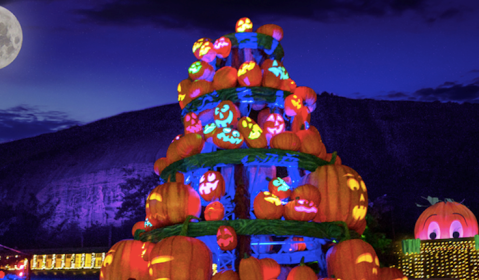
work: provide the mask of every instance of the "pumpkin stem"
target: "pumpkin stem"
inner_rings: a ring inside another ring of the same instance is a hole
[[[179,234],[181,236],[187,236],[188,227],[191,219],[194,219],[199,220],[201,219],[193,215],[189,215],[183,223],[181,230]]]
[[[300,266],[305,266],[304,261],[304,255],[301,259],[300,264]]]
[[[337,156],[337,151],[335,151],[332,153],[332,157],[329,163],[331,164],[335,164],[335,163]]]
[[[248,254],[248,253],[245,252],[244,255],[244,257],[242,258],[246,259],[250,257]]]

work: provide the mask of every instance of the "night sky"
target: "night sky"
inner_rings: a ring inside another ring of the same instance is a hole
[[[124,112],[177,102],[177,84],[187,77],[187,68],[196,60],[191,51],[193,43],[201,37],[217,38],[234,31],[235,22],[241,17],[247,16],[253,21],[254,29],[266,23],[279,24],[284,30],[284,37],[281,43],[285,51],[284,65],[297,84],[311,87],[318,93],[324,91],[351,98],[479,103],[479,0],[381,0],[261,1],[176,1],[132,0],[111,1],[103,0],[86,1],[68,0],[0,0],[0,5],[11,11],[20,22],[23,32],[23,46],[16,60],[0,71],[0,143],[32,136],[90,122]]]

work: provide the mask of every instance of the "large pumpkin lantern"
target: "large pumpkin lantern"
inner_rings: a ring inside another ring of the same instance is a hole
[[[201,214],[201,203],[199,195],[191,186],[176,182],[169,182],[158,186],[151,192],[147,199],[147,203],[149,206],[150,215],[155,219],[165,225],[170,225],[184,222],[187,216],[191,215],[198,216]]]
[[[148,279],[148,263],[142,258],[143,242],[135,240],[122,240],[112,246],[110,250],[107,252],[100,271],[100,280],[111,280],[135,278],[136,279]]]
[[[225,192],[225,182],[223,177],[221,173],[216,171],[211,171],[211,170],[204,173],[200,179],[199,186],[198,190],[202,198],[207,201],[217,200],[224,196]]]
[[[366,186],[360,175],[356,171],[349,167],[342,165],[327,165],[319,167],[309,175],[309,184],[316,186],[320,191],[322,200],[319,206],[319,211],[315,221],[318,222],[344,221],[348,227],[362,234],[366,226],[366,215],[368,204],[368,198]]]
[[[233,227],[223,225],[218,228],[216,236],[217,240],[217,243],[221,250],[223,250],[227,251],[235,249],[237,245],[237,235]]]
[[[220,128],[228,127],[232,126],[236,126],[237,123],[240,117],[240,112],[237,106],[232,102],[228,100],[220,102],[215,108],[214,115],[214,120],[217,127]]]
[[[446,239],[470,237],[478,234],[478,224],[475,216],[465,205],[455,202],[438,202],[424,210],[418,219],[415,226],[415,238],[418,238],[422,240],[437,239]]]
[[[353,239],[340,242],[329,249],[326,256],[327,264],[327,269],[329,277],[333,277],[351,280],[360,280],[364,279],[371,280],[378,280],[379,260],[372,246],[363,240],[357,239]]]

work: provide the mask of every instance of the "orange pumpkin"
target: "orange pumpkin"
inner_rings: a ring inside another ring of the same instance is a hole
[[[283,37],[283,30],[280,26],[273,24],[265,24],[257,29],[256,32],[259,33],[271,36],[272,37],[278,41],[281,41]]]
[[[162,158],[157,159],[154,164],[154,172],[159,176],[164,169],[165,168],[167,167],[169,163],[168,162],[166,157],[162,157]]]
[[[198,216],[201,214],[201,203],[199,195],[191,186],[178,182],[167,182],[167,183],[157,186],[150,194],[147,199],[147,203],[149,207],[150,216],[157,220],[164,225],[170,225],[184,222],[187,216],[191,215]]]
[[[288,79],[282,80],[280,88],[281,90],[286,91],[293,93],[295,93],[296,88],[297,88],[295,81],[290,78],[286,78]]]
[[[183,158],[191,156],[200,153],[203,148],[204,144],[203,137],[199,134],[194,133],[190,133],[180,138],[179,140],[172,142],[168,148],[166,156],[168,163],[172,163],[177,161]]]
[[[196,98],[206,94],[214,91],[213,84],[212,82],[204,80],[196,80],[190,85],[188,96],[190,100],[192,100]]]
[[[297,131],[296,134],[300,139],[301,141],[301,145],[300,152],[305,153],[306,153],[317,156],[321,154],[323,152],[323,148],[325,151],[325,146],[320,144],[322,144],[322,140],[320,134],[315,129],[311,129],[311,126],[310,129],[302,130]]]
[[[204,211],[204,217],[206,221],[211,221],[220,220],[224,219],[225,209],[222,203],[218,201],[214,201],[214,202],[209,203],[206,207]]]
[[[189,90],[191,86],[192,82],[190,79],[184,79],[179,83],[177,88],[178,94],[178,101],[181,109],[185,109],[184,108],[187,104],[191,102],[191,98],[189,96]]]
[[[216,127],[220,128],[231,127],[231,126],[235,127],[238,121],[241,116],[240,112],[237,106],[232,102],[228,100],[227,100],[220,102],[215,108],[214,115],[214,119],[216,126]]]
[[[216,59],[216,49],[215,51],[213,42],[207,41],[209,42],[204,42],[201,46],[199,52],[199,59],[202,61],[209,63]]]
[[[304,199],[312,202],[317,206],[319,206],[321,201],[321,194],[318,189],[318,188],[310,184],[304,184],[294,189],[290,196],[291,200],[297,199],[295,198]]]
[[[210,279],[213,280],[238,280],[240,279],[237,273],[231,270],[226,270],[217,273]]]
[[[262,74],[261,69],[256,62],[252,61],[247,61],[240,65],[237,75],[238,77],[238,82],[240,86],[248,86],[250,87],[261,86],[262,78]]]
[[[313,220],[316,216],[318,212],[318,206],[314,202],[304,199],[296,199],[287,203],[284,208],[284,216],[285,220],[309,221]]]
[[[309,113],[313,112],[315,110],[316,106],[317,95],[314,91],[314,90],[308,87],[304,86],[300,86],[295,89],[294,94],[301,98],[303,101]]]
[[[281,202],[281,201],[278,197],[274,195],[269,192],[260,192],[255,198],[253,203],[253,207],[255,215],[257,219],[266,219],[268,220],[281,218],[284,212],[284,207]]]
[[[197,115],[193,112],[188,112],[183,119],[184,131],[184,135],[191,133],[196,133],[201,135],[203,133],[203,129],[201,121]]]
[[[218,228],[216,236],[217,240],[217,243],[221,250],[228,251],[235,249],[237,245],[237,236],[235,231],[233,227],[223,225]]]
[[[384,267],[379,269],[379,280],[408,280],[408,279],[398,268],[392,267],[391,268],[387,267]]]
[[[245,17],[241,18],[236,22],[235,30],[237,33],[246,32],[252,32],[253,28],[253,24],[251,20],[249,18]]]
[[[143,242],[135,240],[122,240],[113,245],[106,255],[100,270],[100,280],[112,280],[133,278],[138,279],[148,279],[148,264],[142,257],[142,250]]]
[[[262,86],[264,87],[268,87],[278,89],[281,87],[282,81],[283,79],[287,79],[286,74],[287,76],[286,71],[282,63],[276,60],[267,59],[263,63],[261,68],[263,73],[262,82]]]
[[[241,147],[244,141],[244,137],[238,131],[231,128],[226,127],[224,128],[219,128],[215,130],[213,138],[213,143],[218,147],[224,149],[237,149]]]
[[[415,238],[418,238],[422,240],[437,239],[448,239],[457,238],[472,237],[478,234],[478,224],[475,216],[465,205],[455,202],[438,202],[424,210],[422,214],[419,217],[415,225]]]
[[[304,264],[304,257],[303,257],[300,264],[291,270],[288,275],[287,280],[317,280],[317,276],[314,272],[314,270]]]
[[[226,37],[222,36],[215,41],[213,46],[216,53],[219,58],[225,58],[229,56],[231,50],[232,44],[230,39]]]
[[[212,271],[212,253],[204,243],[198,239],[181,235],[164,238],[154,246],[150,254],[149,271],[150,279],[184,279],[207,280],[211,279]],[[144,280],[149,278],[140,278]]]
[[[266,108],[259,113],[258,118],[258,123],[263,129],[269,144],[272,137],[285,131],[285,123],[284,119],[280,114],[276,113],[269,113],[269,109],[267,108]]]
[[[261,266],[261,262],[256,258],[251,256],[251,257],[244,256],[247,257],[242,259],[241,258],[239,265],[239,276],[241,280],[262,280],[264,279],[263,275],[263,271]]]
[[[206,42],[210,42],[213,40],[209,38],[200,38],[193,44],[192,51],[195,56],[199,61],[200,59],[199,53],[202,45]]]
[[[214,76],[215,72],[214,68],[208,63],[204,61],[197,61],[193,63],[192,63],[188,69],[189,77],[192,81],[199,80],[212,81]]]
[[[284,101],[284,110],[286,115],[291,116],[296,116],[296,115],[301,113],[305,109],[303,105],[303,99],[297,95],[296,94],[292,94],[288,96],[287,96]]]
[[[238,123],[238,130],[244,138],[246,143],[249,148],[264,148],[267,146],[267,142],[266,137],[259,125],[253,120],[249,117],[244,116],[240,119]]]
[[[228,88],[236,87],[237,83],[237,70],[234,68],[229,66],[225,66],[216,71],[216,72],[213,79],[213,86],[215,90],[220,90]]]
[[[379,260],[372,246],[366,242],[360,239],[352,239],[340,242],[329,249],[326,256],[327,270],[329,277],[334,277],[344,279],[359,279],[378,280]]]
[[[297,135],[293,132],[287,131],[280,133],[273,136],[270,141],[270,147],[273,148],[285,150],[298,151],[301,147],[301,141]]]
[[[270,258],[262,258],[264,259],[259,259],[260,262],[262,267],[263,275],[264,279],[268,280],[271,279],[275,279],[280,275],[281,271],[281,267],[274,259]]]
[[[132,229],[132,235],[134,238],[136,230],[145,230],[145,221],[139,221],[135,223]]]
[[[269,192],[277,196],[281,200],[283,200],[291,196],[291,189],[287,182],[283,179],[279,177],[276,177],[269,181],[268,188]]]
[[[321,194],[322,200],[319,206],[319,210],[318,214],[314,220],[316,222],[321,222],[344,221],[350,229],[362,234],[366,226],[366,215],[368,204],[368,198],[366,185],[359,174],[351,168],[343,165],[327,165],[319,167],[313,172],[308,175],[309,184],[317,186]]]
[[[199,185],[198,190],[200,195],[204,200],[209,201],[217,200],[225,195],[225,181],[221,173],[217,171],[209,170],[203,174],[199,181]]]
[[[329,162],[332,160],[332,153],[328,153],[323,157],[319,157]],[[336,154],[336,159],[334,164],[337,165],[342,165],[342,161],[340,157],[337,155]]]

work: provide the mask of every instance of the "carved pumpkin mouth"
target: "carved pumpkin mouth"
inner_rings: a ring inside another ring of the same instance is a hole
[[[258,124],[254,124],[251,129],[251,131],[248,137],[248,138],[253,140],[259,138],[261,135],[263,131],[262,130],[259,126]]]
[[[233,114],[230,110],[229,105],[224,105],[221,109],[217,107],[216,109],[215,107],[215,115],[217,115],[219,119],[217,119],[215,120],[216,126],[221,128],[228,127],[233,121]]]
[[[224,142],[228,142],[232,144],[240,144],[242,141],[241,136],[238,131],[230,129],[231,128],[224,128],[223,131],[217,134],[217,138],[224,141]]]
[[[196,125],[192,125],[187,127],[186,130],[186,131],[190,133],[194,133],[201,132],[202,130],[202,125],[200,123],[196,123]]]
[[[298,201],[297,199],[297,204],[300,204],[295,206],[294,207],[295,211],[299,212],[308,213],[317,213],[318,209],[314,203],[312,201],[308,203],[308,201],[303,199],[299,199]]]
[[[273,128],[267,128],[268,132],[271,134],[275,135],[281,133],[284,129],[284,124],[282,124],[278,126]]]
[[[221,247],[226,247],[233,243],[233,236],[228,235],[228,236],[223,235],[218,241],[218,245],[223,246]]]
[[[366,206],[362,206],[358,205],[354,207],[352,211],[352,215],[355,220],[361,220],[365,218],[367,212],[367,208]]]

